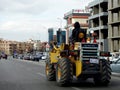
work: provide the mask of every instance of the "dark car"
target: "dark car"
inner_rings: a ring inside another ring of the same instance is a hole
[[[16,57],[18,57],[18,59],[23,59],[24,55],[22,54],[20,54]]]
[[[42,54],[35,54],[34,57],[34,61],[38,61],[42,58]]]
[[[30,60],[30,55],[29,54],[25,54],[23,57],[24,60]]]
[[[111,66],[112,72],[119,73],[120,73],[120,58],[119,58],[116,60],[111,62]]]
[[[7,54],[1,54],[1,58],[6,59],[7,59]]]
[[[18,59],[18,54],[16,52],[14,55],[13,53],[13,58]]]

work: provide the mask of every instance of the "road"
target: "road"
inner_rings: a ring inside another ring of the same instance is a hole
[[[44,61],[36,62],[20,60],[6,60],[2,59],[1,61],[0,59],[0,90],[102,90],[100,89],[109,90],[120,90],[120,77],[118,77],[112,76],[111,82],[109,86],[108,87],[104,87],[96,86],[94,85],[92,80],[89,80],[85,82],[81,82],[79,83],[75,81],[68,87],[60,87],[56,85],[55,81],[53,81],[51,82],[46,80],[45,73],[45,65]]]

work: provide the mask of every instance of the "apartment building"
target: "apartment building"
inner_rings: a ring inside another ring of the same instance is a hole
[[[32,52],[33,48],[33,43],[27,42],[16,42],[17,48],[17,53],[21,54],[27,52]]]
[[[108,0],[108,28],[109,28],[108,32],[109,46],[109,51],[114,52],[120,52],[120,0]]]
[[[6,53],[8,55],[12,54],[13,52],[17,50],[17,46],[14,42],[13,44],[13,41],[9,41],[2,39],[0,41],[0,53]]]
[[[91,32],[95,32],[97,35],[97,41],[99,44],[99,49],[102,50],[108,51],[108,10],[107,12],[108,8],[108,1],[110,0],[94,0],[90,3],[89,4],[88,6],[91,10],[91,17],[90,15],[88,22],[89,20],[89,24],[90,26],[88,31],[91,33]]]
[[[32,43],[24,42],[11,41],[9,40],[0,39],[0,53],[6,53],[8,55],[12,55],[14,53],[20,53],[29,52],[33,50],[33,44]]]

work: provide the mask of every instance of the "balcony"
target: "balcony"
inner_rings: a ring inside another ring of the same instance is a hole
[[[110,39],[115,40],[119,40],[120,38],[120,36],[113,36],[111,37],[107,37]]]
[[[103,26],[93,27],[88,29],[88,31],[95,31],[101,29],[108,29],[108,26],[106,25],[101,25]]]
[[[109,11],[114,12],[114,13],[119,12],[120,8],[120,5],[113,8],[110,8]]]
[[[120,21],[115,21],[110,23],[109,24],[109,25],[113,25],[116,26],[120,25]]]
[[[108,12],[101,12],[101,13],[93,15],[88,18],[89,20],[97,18],[99,18],[100,15],[100,17],[104,16],[108,16]]]
[[[108,0],[94,0],[93,2],[89,3],[88,7],[90,7],[90,8],[100,4],[104,2],[108,2]]]

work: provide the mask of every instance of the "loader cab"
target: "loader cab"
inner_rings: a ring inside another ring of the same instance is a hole
[[[84,42],[82,41],[86,42],[86,30],[82,29],[81,29],[77,32],[76,37],[75,43],[76,42]]]

